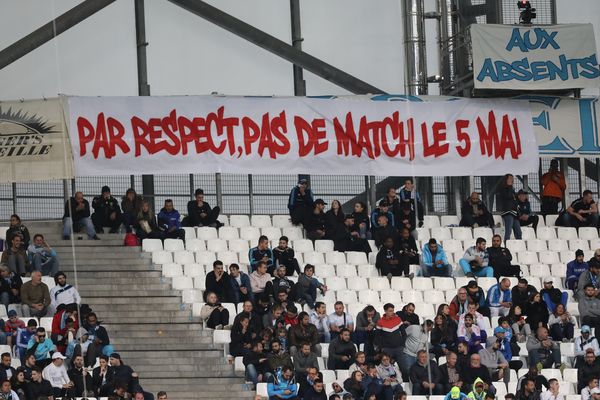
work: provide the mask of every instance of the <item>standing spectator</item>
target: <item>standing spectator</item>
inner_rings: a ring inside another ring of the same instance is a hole
[[[452,276],[452,267],[448,262],[446,255],[442,246],[438,244],[434,238],[431,238],[427,244],[423,246],[422,256],[421,275],[425,277],[435,276],[450,277]]]
[[[517,197],[513,186],[514,180],[514,176],[511,174],[506,174],[503,179],[503,181],[497,193],[497,208],[501,213],[505,228],[505,240],[509,240],[511,237],[511,232],[514,231],[515,239],[520,240],[522,239],[521,226],[518,216],[518,206]]]
[[[330,326],[331,338],[333,340],[340,334],[343,329],[348,329],[351,334],[354,330],[354,321],[351,315],[345,312],[344,305],[341,301],[337,301],[334,305],[334,312],[328,316]]]
[[[314,241],[316,240],[323,239],[326,235],[326,224],[324,210],[326,204],[322,199],[318,199],[314,201],[312,211],[308,212],[303,225],[307,233],[306,236],[309,239]]]
[[[331,207],[325,214],[325,230],[327,233],[327,239],[332,239],[336,237],[343,224],[345,219],[345,215],[342,209],[341,203],[337,200],[333,200],[331,203]]]
[[[20,275],[14,272],[11,272],[6,265],[0,265],[0,301],[7,309],[10,304],[21,304],[20,295],[20,290],[23,284]]]
[[[518,218],[520,226],[525,226],[532,225],[533,230],[537,232],[537,228],[539,221],[539,217],[532,212],[530,203],[528,199],[528,192],[522,189],[517,193],[517,198]]]
[[[537,328],[536,335],[529,336],[526,346],[529,354],[529,365],[538,367],[538,370],[542,368],[551,368],[554,366],[564,368],[564,366],[561,362],[561,356],[560,349],[557,343],[550,338],[548,334],[548,330],[545,327],[541,326]]]
[[[462,218],[460,222],[460,226],[471,227],[473,228],[483,226],[493,227],[494,225],[493,217],[483,202],[479,199],[479,195],[477,192],[473,192],[468,199],[466,199],[461,208]]]
[[[364,348],[366,355],[371,359],[375,353],[374,348],[374,343],[377,324],[380,318],[380,315],[372,305],[368,305],[356,316],[356,321],[353,341],[358,345],[365,343],[364,344]]]
[[[10,225],[5,234],[5,239],[7,243],[12,243],[13,236],[21,236],[21,245],[23,250],[26,250],[29,245],[30,241],[30,234],[26,226],[22,224],[20,217],[16,214],[12,214],[10,218]]]
[[[314,277],[315,267],[310,264],[306,264],[303,273],[299,275],[297,285],[296,283],[297,297],[299,302],[308,304],[310,308],[313,308],[315,303],[318,289],[323,295],[327,290],[327,286],[321,283],[318,279]]]
[[[486,240],[480,237],[476,239],[476,245],[468,248],[465,252],[462,259],[460,259],[459,263],[464,272],[467,277],[493,277],[494,273],[492,268],[488,266],[489,262],[489,256],[486,247]]]
[[[295,271],[299,276],[301,272],[298,261],[295,257],[295,253],[293,249],[288,246],[289,240],[287,236],[280,236],[278,246],[273,249],[272,254],[273,252],[274,262],[275,268],[279,268],[279,266],[285,266],[285,276],[293,276]]]
[[[550,330],[550,334],[553,339],[557,341],[569,341],[573,339],[574,333],[574,329],[576,322],[575,318],[568,313],[562,304],[558,304],[555,308],[553,313],[549,315],[548,325]]]
[[[419,218],[419,226],[423,226],[424,209],[420,194],[415,190],[414,185],[412,179],[406,179],[404,186],[400,190],[399,195],[400,199],[403,204],[410,203],[414,213],[414,205],[415,199],[417,204],[417,210]]]
[[[204,199],[204,191],[201,189],[196,189],[194,193],[195,199],[188,202],[187,205],[187,216],[183,221],[183,225],[189,227],[201,227],[206,226],[218,228],[223,225],[218,220],[220,212],[220,207],[216,205],[213,209]]]
[[[426,320],[422,325],[410,325],[405,329],[406,335],[405,344],[399,362],[400,368],[403,374],[410,371],[411,365],[418,361],[418,355],[420,351],[425,351],[427,344],[429,341],[429,334],[433,328],[433,322],[430,320]]]
[[[548,312],[553,312],[557,305],[561,304],[566,307],[567,300],[568,296],[567,292],[563,292],[558,289],[553,287],[553,277],[545,277],[543,280],[543,284],[544,288],[539,292],[545,302],[548,308]]]
[[[135,224],[136,224],[138,214],[141,211],[144,200],[143,200],[142,196],[138,195],[133,188],[129,188],[126,192],[125,196],[121,199],[122,219],[127,233],[131,233]]]
[[[84,226],[89,239],[99,240],[90,216],[90,206],[88,201],[84,199],[83,193],[79,191],[65,203],[63,219],[63,240],[69,240],[73,230],[74,231],[79,232]]]
[[[306,228],[306,224],[308,215],[313,209],[313,205],[314,201],[313,194],[306,179],[300,179],[297,185],[291,190],[288,201],[288,208],[292,224],[297,225],[302,224]]]
[[[112,197],[110,189],[108,186],[102,186],[101,195],[93,198],[92,207],[94,208],[94,212],[92,215],[92,219],[96,232],[103,233],[103,227],[105,226],[110,228],[110,233],[117,233],[122,221],[121,209],[116,198]]]
[[[43,234],[34,234],[33,243],[29,245],[28,250],[29,262],[33,265],[33,269],[37,271],[41,271],[43,275],[53,276],[58,272],[59,262],[56,251],[49,246],[45,240]]]
[[[402,320],[396,315],[394,305],[390,303],[384,304],[384,314],[375,323],[376,327],[374,340],[375,344],[379,351],[390,355],[396,362],[400,362],[403,356],[403,352],[402,352],[405,342],[405,327],[402,323]],[[411,365],[408,365],[406,370],[402,371],[405,379],[408,377],[408,369]]]
[[[165,237],[165,233],[159,229],[157,221],[156,216],[152,210],[149,202],[145,200],[142,204],[141,208],[136,217],[136,222],[135,226],[136,230],[136,235],[141,243],[145,238],[153,239],[159,239],[164,241]]]
[[[36,365],[40,367],[44,367],[50,363],[49,352],[56,352],[57,349],[52,340],[48,337],[44,328],[42,327],[38,327],[33,335],[30,337],[27,348],[27,354],[34,354],[36,361]]]
[[[25,272],[29,272],[29,267],[27,254],[25,250],[22,245],[22,239],[20,235],[14,235],[11,242],[7,249],[3,251],[0,261],[3,264],[8,266],[11,272],[19,274],[21,276],[25,276]]]
[[[544,217],[549,214],[553,215],[558,213],[558,203],[563,201],[564,196],[564,192],[566,188],[566,183],[564,175],[559,169],[558,160],[555,159],[551,160],[549,171],[542,176],[541,182],[542,186],[541,197],[541,213]]]
[[[575,259],[571,261],[567,264],[567,268],[565,284],[568,289],[575,291],[577,290],[578,286],[579,277],[585,272],[589,269],[588,263],[584,261],[584,254],[583,250],[579,249],[575,253]]]
[[[275,293],[274,292],[273,284],[271,281],[271,276],[267,272],[267,264],[263,261],[259,261],[256,270],[249,275],[253,296],[262,296],[273,297]]]
[[[584,287],[584,297],[579,299],[578,307],[579,311],[580,317],[582,324],[587,325],[593,328],[598,329],[600,328],[600,299],[595,296],[595,291],[592,285],[589,284]]]
[[[269,240],[265,235],[261,235],[258,240],[257,246],[250,249],[248,256],[253,273],[256,269],[259,262],[265,262],[267,266],[267,272],[273,276],[275,263],[274,264],[273,251],[269,247]]]
[[[74,286],[67,284],[66,275],[64,272],[60,271],[54,274],[54,279],[55,285],[49,292],[51,300],[51,305],[54,312],[57,310],[59,305],[64,304],[81,304],[81,298],[77,290]]]
[[[329,343],[331,340],[330,330],[328,316],[326,310],[326,305],[322,302],[316,302],[313,310],[310,314],[310,323],[314,325],[317,329],[319,336],[319,343]]]
[[[33,271],[31,275],[31,280],[22,285],[21,290],[22,312],[25,317],[31,317],[31,316],[39,318],[46,316],[48,308],[51,304],[51,300],[47,284],[42,282],[42,276],[40,271]]]
[[[378,220],[379,216],[384,215],[387,217],[388,224],[394,228],[394,218],[393,214],[389,210],[389,206],[388,201],[384,199],[379,202],[378,206],[371,214],[371,223],[372,229],[377,228],[379,224]]]
[[[164,207],[160,211],[158,215],[158,220],[159,228],[163,230],[164,238],[178,239],[185,240],[185,232],[182,227],[180,220],[180,215],[178,211],[174,209],[173,202],[171,199],[166,199],[164,203]]]
[[[371,228],[370,223],[370,218],[367,211],[367,207],[365,203],[359,201],[354,204],[354,211],[350,214],[354,222],[354,230],[359,232],[361,238],[366,239],[370,239],[370,232]]]
[[[26,385],[26,392],[28,396],[27,399],[33,399],[37,400],[42,399],[53,399],[54,393],[52,386],[49,381],[43,378],[42,371],[41,367],[35,366],[32,370],[31,375],[31,379]]]
[[[511,296],[512,302],[514,306],[518,306],[522,309],[525,307],[530,297],[535,293],[537,293],[537,289],[533,286],[528,284],[528,281],[521,277],[518,281],[517,285],[512,288],[511,292]]]
[[[216,294],[212,292],[207,292],[206,299],[206,303],[202,306],[200,314],[201,318],[205,323],[208,328],[215,329],[223,329],[223,327],[227,327],[229,323],[229,311],[219,302]]]
[[[306,312],[301,312],[298,316],[298,323],[292,326],[289,330],[289,335],[288,333],[290,348],[290,353],[293,357],[297,353],[302,343],[308,342],[311,346],[311,350],[318,354],[321,354],[321,347],[319,343],[319,336],[316,327],[310,323],[310,318]]]
[[[493,274],[496,279],[503,277],[521,277],[521,270],[519,265],[512,265],[513,258],[509,249],[501,246],[502,242],[502,239],[500,235],[495,234],[492,238],[492,246],[487,248],[489,259],[488,265],[493,269]]]
[[[581,197],[572,202],[570,206],[557,218],[556,225],[559,226],[573,227],[577,228],[582,227],[592,227],[597,228],[600,220],[596,203],[593,199],[593,193],[589,190],[585,190]]]
[[[355,359],[356,353],[356,348],[354,343],[350,339],[350,331],[344,328],[340,332],[337,338],[331,341],[329,346],[328,369],[332,370],[341,369],[348,369]]]
[[[230,296],[229,297],[234,304],[242,303],[248,300],[250,301],[254,301],[249,275],[245,273],[240,271],[239,265],[234,263],[229,266],[229,279],[230,287],[229,292]]]
[[[492,317],[499,316],[507,316],[509,312],[512,305],[510,282],[509,278],[503,278],[500,282],[494,285],[489,289],[487,299],[490,311]]]
[[[434,395],[443,395],[443,383],[441,380],[441,374],[437,365],[434,361],[429,360],[427,352],[424,350],[420,350],[417,354],[417,360],[410,368],[410,381],[412,384],[412,395],[429,395],[430,393]]]
[[[231,296],[231,283],[229,274],[224,269],[223,261],[217,260],[213,262],[213,270],[205,275],[205,299],[207,293],[211,292],[215,294],[221,302],[227,302]]]
[[[531,326],[532,331],[536,331],[537,328],[541,326],[547,326],[549,315],[548,309],[546,303],[542,299],[540,293],[534,293],[530,298],[523,311],[527,318],[527,323]]]

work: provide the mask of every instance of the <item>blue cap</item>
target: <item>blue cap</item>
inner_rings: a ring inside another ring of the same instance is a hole
[[[506,333],[506,330],[500,326],[499,326],[494,329],[494,334],[502,333]]]

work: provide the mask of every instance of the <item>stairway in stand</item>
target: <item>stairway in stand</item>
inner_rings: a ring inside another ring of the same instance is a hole
[[[77,261],[78,285],[83,302],[90,305],[108,331],[113,345],[126,364],[131,366],[140,376],[140,382],[144,389],[155,394],[164,389],[172,399],[189,400],[202,398],[223,399],[253,398],[254,393],[246,389],[243,374],[237,373],[224,357],[222,347],[213,345],[212,330],[203,330],[197,317],[192,317],[190,304],[182,304],[181,293],[171,288],[171,279],[162,277],[160,268],[152,264],[149,254],[142,254],[140,247],[123,247],[123,234],[100,234],[101,241],[87,240],[86,234],[75,234],[75,257]],[[42,233],[50,245],[57,250],[60,262],[60,269],[66,273],[70,284],[75,284],[73,253],[71,247],[71,242],[62,240],[60,221],[26,223],[31,235]]]

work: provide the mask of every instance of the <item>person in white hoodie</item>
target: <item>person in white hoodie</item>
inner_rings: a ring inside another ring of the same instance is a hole
[[[464,254],[462,259],[460,259],[459,264],[467,277],[494,277],[493,269],[488,266],[489,262],[489,256],[486,247],[486,240],[480,237],[476,239],[476,245],[468,248]]]
[[[77,290],[74,286],[67,284],[66,275],[64,272],[60,271],[54,275],[55,286],[50,290],[51,305],[53,313],[55,313],[59,305],[64,304],[73,304],[71,303],[80,304],[81,302],[81,298]]]
[[[54,397],[73,396],[70,392],[74,385],[68,376],[66,368],[63,361],[67,358],[59,352],[54,352],[52,356],[52,362],[42,370],[42,378],[49,381],[53,389]]]
[[[12,390],[11,386],[11,382],[9,380],[5,380],[1,383],[0,390],[0,399],[5,399],[18,400],[20,399],[18,395]]]

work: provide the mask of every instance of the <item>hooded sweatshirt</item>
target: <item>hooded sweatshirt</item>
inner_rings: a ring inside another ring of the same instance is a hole
[[[475,386],[479,383],[484,383],[482,379],[478,378],[474,381],[473,390],[469,393],[467,397],[472,400],[484,400],[486,396],[486,393],[484,389],[481,393],[476,393]]]
[[[267,391],[270,399],[274,399],[278,398],[285,399],[295,398],[298,387],[293,376],[290,380],[286,381],[283,377],[282,370],[277,370],[274,375],[269,378],[267,385]],[[283,394],[287,389],[292,393],[288,394]]]

